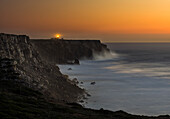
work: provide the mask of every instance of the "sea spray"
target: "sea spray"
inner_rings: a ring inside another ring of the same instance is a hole
[[[105,50],[103,51],[99,53],[98,53],[94,51],[93,52],[93,60],[105,60],[117,58],[119,57],[118,54],[112,51],[107,51]]]

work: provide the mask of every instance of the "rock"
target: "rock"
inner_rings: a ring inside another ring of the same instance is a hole
[[[74,62],[74,64],[80,64],[79,60],[77,59],[75,59]]]
[[[84,103],[84,101],[82,100],[78,101],[81,103]]]
[[[66,79],[69,79],[69,76],[68,75],[64,75],[62,76]]]
[[[83,84],[83,82],[79,82],[82,84]]]
[[[72,80],[74,84],[78,84],[79,82],[77,78],[76,78],[72,79]]]
[[[97,83],[95,82],[91,82],[91,85],[95,85]]]
[[[82,99],[86,100],[89,98],[85,97]]]
[[[77,103],[68,103],[66,104],[74,107],[83,107],[83,106]]]
[[[68,70],[72,70],[72,68],[68,68]]]

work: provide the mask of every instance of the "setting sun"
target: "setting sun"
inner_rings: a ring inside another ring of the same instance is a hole
[[[56,38],[60,38],[62,36],[60,34],[56,34],[55,36]]]

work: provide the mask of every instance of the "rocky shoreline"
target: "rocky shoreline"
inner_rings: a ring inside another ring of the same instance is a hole
[[[58,118],[63,119],[67,118],[72,119],[169,119],[170,117],[169,115],[164,115],[156,117],[152,117],[133,115],[127,113],[123,111],[118,111],[114,112],[107,110],[102,109],[98,110],[89,109],[85,108],[78,104],[73,102],[74,103],[68,102],[54,102],[53,100],[49,100],[49,96],[48,98],[44,97],[44,94],[25,85],[25,83],[20,81],[21,80],[18,75],[16,77],[15,71],[10,69],[15,65],[10,65],[13,60],[9,59],[5,58],[7,59],[1,59],[0,62],[1,65],[0,70],[0,115],[1,119],[32,119],[54,119]],[[7,77],[9,73],[7,72],[10,72],[10,77],[14,77],[12,78]],[[2,71],[6,70],[6,74],[5,75]],[[4,65],[4,61],[6,62],[7,65]]]
[[[99,41],[70,41],[66,40],[61,41],[51,40],[48,41],[44,40],[30,40],[28,36],[22,35],[16,35],[0,33],[0,117],[3,119],[11,118],[12,119],[21,119],[25,118],[30,119],[34,118],[41,119],[52,119],[58,118],[65,119],[63,118],[82,119],[135,119],[170,119],[170,116],[166,115],[164,116],[152,117],[132,115],[122,111],[114,112],[102,109],[99,110],[87,109],[76,103],[79,100],[84,97],[85,91],[77,86],[76,83],[71,81],[67,75],[63,75],[60,70],[56,64],[66,64],[77,59],[80,59],[85,57],[91,59],[94,52],[100,54],[103,50],[109,52],[109,49]]]

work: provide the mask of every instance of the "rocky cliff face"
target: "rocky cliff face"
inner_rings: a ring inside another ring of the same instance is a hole
[[[99,40],[66,40],[48,39],[41,39],[43,40],[37,39],[32,39],[31,41],[36,49],[38,50],[41,57],[47,61],[59,64],[69,63],[74,60],[77,59],[82,59],[84,58],[91,59],[93,58],[93,54],[99,54],[104,51],[110,52],[106,45],[102,44]]]
[[[26,83],[24,84],[30,87],[40,91],[47,96],[55,99],[56,100],[63,100],[71,102],[76,101],[79,95],[83,93],[83,90],[79,88],[75,85],[71,84],[65,76],[60,72],[58,67],[47,62],[42,61],[41,58],[38,53],[34,48],[31,43],[29,37],[24,35],[23,35],[22,35],[0,34],[0,58],[4,59],[4,58],[8,59],[7,58],[15,60],[16,64],[16,72],[20,74],[20,80],[22,80]]]

